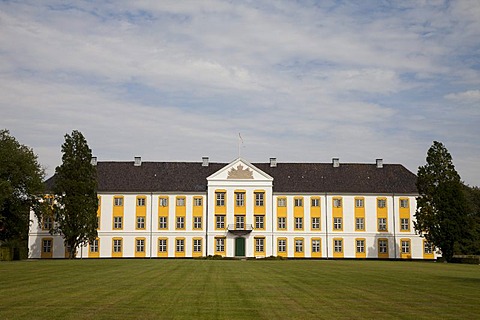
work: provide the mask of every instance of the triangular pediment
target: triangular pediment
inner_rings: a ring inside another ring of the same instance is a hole
[[[207,178],[208,181],[231,180],[251,180],[272,181],[273,178],[247,161],[241,158],[237,158],[237,159],[233,161]]]

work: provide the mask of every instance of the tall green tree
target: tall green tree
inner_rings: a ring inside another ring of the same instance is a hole
[[[27,247],[28,233],[30,218],[30,210],[33,209],[40,215],[41,202],[40,200],[43,193],[43,185],[44,171],[40,165],[36,156],[31,148],[21,144],[10,134],[8,130],[0,130],[0,243],[15,242],[17,246]]]
[[[442,255],[446,261],[451,261],[453,256],[455,243],[461,240],[464,235],[468,219],[468,211],[460,177],[454,167],[451,155],[446,148],[441,142],[434,141],[427,153],[426,164],[418,169],[417,187],[419,194],[417,198],[417,209],[415,215],[416,220],[414,226],[417,232],[442,251]]]
[[[98,205],[96,171],[96,167],[91,164],[92,153],[83,135],[78,131],[74,130],[71,135],[65,134],[65,141],[62,147],[62,164],[56,168],[54,189],[55,197],[54,215],[56,224],[52,232],[60,234],[64,237],[64,243],[70,250],[69,258],[74,258],[76,250],[78,247],[94,240],[97,236],[97,211]]]

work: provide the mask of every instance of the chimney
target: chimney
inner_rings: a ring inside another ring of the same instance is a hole
[[[134,166],[141,166],[142,162],[141,157],[137,156],[135,157],[134,158]]]
[[[202,167],[208,167],[209,165],[209,157],[202,157]]]
[[[270,167],[277,167],[277,159],[275,158],[270,158]]]
[[[97,164],[97,157],[92,157],[91,160],[91,164],[92,166],[96,166]]]
[[[379,168],[383,168],[383,159],[376,159],[376,167]]]
[[[339,158],[332,158],[332,161],[333,167],[339,167],[340,165]]]

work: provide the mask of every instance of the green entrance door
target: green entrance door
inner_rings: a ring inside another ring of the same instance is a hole
[[[245,238],[241,237],[239,237],[235,239],[235,256],[240,257],[246,256],[245,255]]]

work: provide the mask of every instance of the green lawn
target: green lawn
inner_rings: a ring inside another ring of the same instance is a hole
[[[0,319],[243,319],[398,319],[424,319],[433,318],[480,319],[480,266],[421,262],[367,261],[257,261],[205,260],[55,260],[49,261],[0,262]]]

